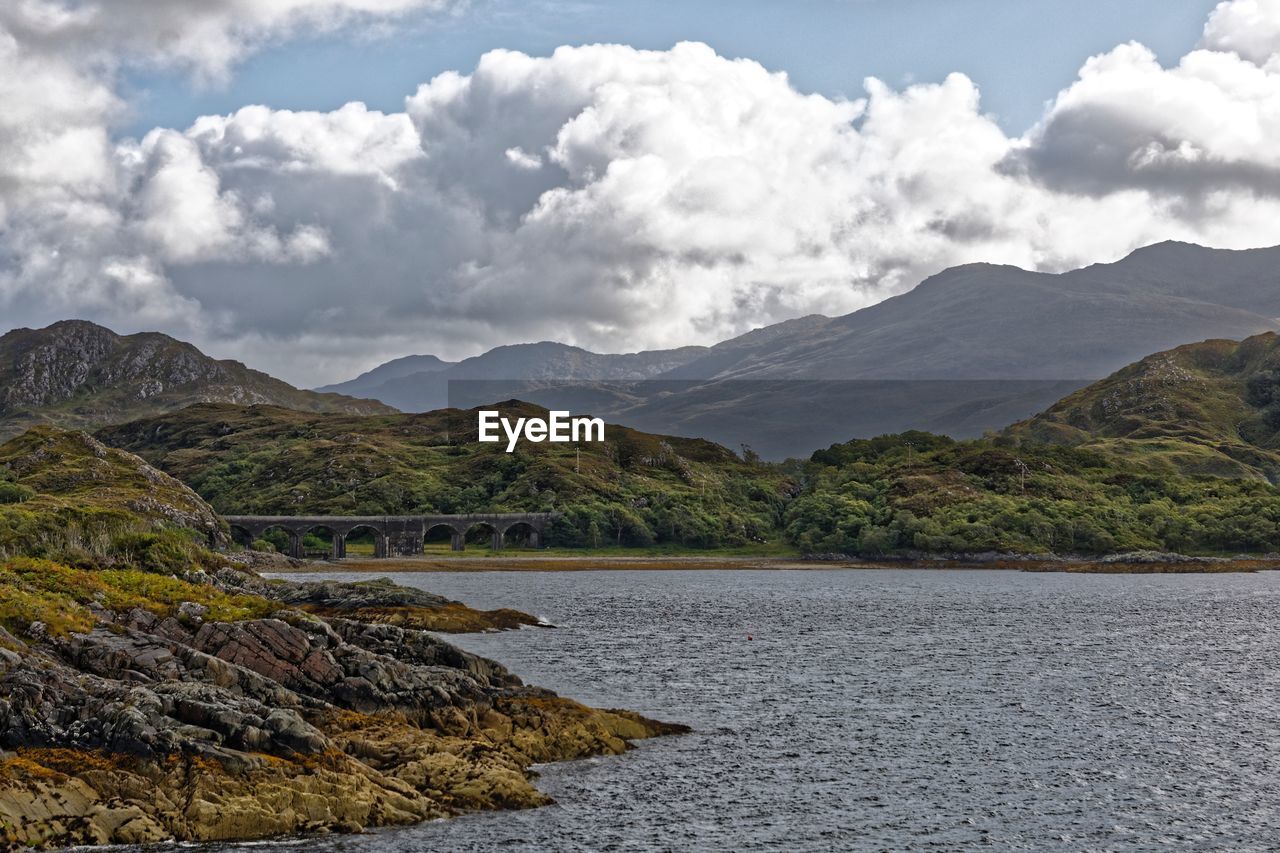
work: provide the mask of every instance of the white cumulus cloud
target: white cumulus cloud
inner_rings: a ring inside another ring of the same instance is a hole
[[[1218,5],[1211,15],[1205,29],[1201,45],[1210,50],[1221,52],[1234,52],[1243,58],[1259,65],[1269,64],[1280,51],[1280,0],[1229,0]]]
[[[224,172],[235,164],[206,161],[199,136],[214,131],[209,119],[187,133],[157,128],[140,141],[120,140],[113,134],[127,107],[113,87],[121,68],[131,64],[170,67],[210,81],[225,77],[234,62],[271,38],[393,18],[413,10],[442,11],[448,0],[99,0],[13,0],[0,5],[0,203],[0,314],[17,322],[43,322],[53,316],[88,316],[128,328],[145,321],[179,333],[215,335],[217,327],[239,324],[234,314],[219,314],[173,285],[174,270],[202,263],[308,264],[329,254],[328,235],[315,223],[278,224],[263,215],[272,201],[260,192],[251,198],[225,185]],[[307,145],[308,156],[329,173],[365,159],[368,151],[315,150]],[[287,150],[292,136],[309,132],[279,113],[272,118],[276,144]],[[348,114],[340,111],[316,120],[340,126]],[[358,170],[377,169],[377,162],[362,162]]]
[[[150,301],[146,321],[189,333],[220,354],[238,354],[298,382],[326,382],[379,359],[411,351],[460,356],[494,344],[550,338],[611,351],[714,342],[749,328],[811,312],[845,313],[901,291],[949,265],[985,260],[1052,270],[1118,257],[1139,246],[1170,237],[1235,248],[1280,243],[1280,65],[1280,0],[1234,0],[1215,9],[1199,45],[1167,69],[1143,46],[1129,43],[1089,60],[1028,133],[1011,137],[983,112],[977,87],[963,74],[898,90],[872,78],[860,100],[839,100],[798,91],[784,75],[691,42],[658,52],[611,45],[560,48],[548,57],[493,50],[468,73],[448,72],[422,85],[394,115],[351,104],[327,114],[249,107],[178,130],[158,129],[137,142],[115,140],[109,132],[120,98],[63,50],[76,39],[121,61],[161,61],[216,78],[248,49],[303,27],[327,27],[439,4],[393,0],[174,3],[198,8],[181,37],[163,38],[164,20],[125,34],[95,5],[31,1],[0,14],[0,65],[48,81],[47,105],[15,88],[18,118],[0,115],[1,257],[0,302],[12,315],[44,320],[85,312],[112,321],[112,304]]]

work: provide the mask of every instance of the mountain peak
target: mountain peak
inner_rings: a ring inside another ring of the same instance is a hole
[[[1250,257],[1269,257],[1280,251],[1280,247],[1262,247],[1251,249],[1227,249],[1210,247],[1190,242],[1175,240],[1165,240],[1135,249],[1116,262],[1109,264],[1097,264],[1089,268],[1104,267],[1124,267],[1137,265],[1190,263],[1200,266],[1205,266],[1220,263],[1238,263]]]
[[[453,362],[444,361],[436,356],[427,354],[418,354],[400,357],[384,363],[362,373],[353,379],[320,387],[314,390],[323,393],[339,393],[364,398],[372,398],[377,396],[377,389],[389,382],[418,374],[428,374],[441,371],[453,366]]]
[[[104,334],[119,338],[119,335],[108,328],[88,320],[74,318],[70,318],[53,322],[42,330],[34,330],[26,329],[18,331],[40,331],[61,332],[68,331]]]
[[[37,423],[51,423],[67,427],[91,429],[204,401],[274,404],[314,412],[389,413],[395,410],[379,403],[304,391],[235,362],[212,359],[192,345],[155,332],[122,336],[107,328],[86,320],[59,321],[41,329],[15,329],[0,337],[0,436],[12,435]]]

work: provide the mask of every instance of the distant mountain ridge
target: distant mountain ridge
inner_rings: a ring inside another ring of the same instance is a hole
[[[694,346],[676,349],[617,354],[597,354],[582,348],[553,342],[501,346],[456,363],[444,362],[434,356],[411,356],[389,362],[350,381],[322,387],[321,391],[359,392],[400,408],[398,403],[417,411],[428,411],[449,406],[449,383],[462,381],[475,383],[514,380],[529,383],[595,382],[600,381],[629,382],[653,379],[704,355],[709,348]],[[429,365],[425,370],[410,370],[416,363]]]
[[[313,389],[320,393],[337,393],[353,396],[378,398],[380,393],[385,394],[384,386],[388,383],[404,377],[435,372],[453,367],[457,363],[444,361],[433,355],[424,354],[404,356],[382,364],[350,380]]]
[[[1170,241],[1141,249],[1121,260],[1057,274],[1032,272],[1009,266],[971,264],[944,270],[910,291],[848,315],[792,321],[795,331],[756,342],[761,330],[713,346],[703,360],[685,364],[679,372],[689,378],[920,379],[1097,379],[1146,355],[1186,343],[1215,338],[1238,339],[1267,331],[1280,331],[1280,247],[1237,251],[1212,249]]]
[[[808,316],[758,329],[713,346],[605,355],[554,342],[503,346],[453,364],[432,356],[408,356],[318,392],[300,390],[234,361],[214,361],[192,346],[157,333],[122,336],[85,321],[65,321],[40,330],[16,329],[0,337],[0,438],[39,423],[90,429],[156,415],[199,402],[276,405],[303,411],[366,414],[476,406],[516,397],[542,406],[598,415],[648,432],[706,438],[731,447],[746,443],[767,458],[796,457],[847,438],[920,429],[969,438],[1028,417],[1087,384],[1151,353],[1206,339],[1240,339],[1280,328],[1280,248],[1230,251],[1164,242],[1138,251],[1119,261],[1058,274],[1035,273],[1008,266],[973,264],[946,270],[906,293],[843,317]],[[354,391],[377,399],[362,400],[331,393],[327,389]]]
[[[502,347],[443,369],[401,376],[364,392],[406,411],[425,411],[448,405],[472,406],[510,397],[591,412],[653,432],[705,437],[732,447],[743,441],[770,458],[798,455],[849,438],[917,428],[968,438],[1035,414],[1066,394],[1149,354],[1205,339],[1238,339],[1280,329],[1280,248],[1229,251],[1167,241],[1140,249],[1121,260],[1053,275],[991,264],[970,264],[942,271],[906,293],[840,318],[812,315],[760,328],[713,346],[612,356],[550,343]],[[465,394],[448,395],[449,381],[465,380]]]
[[[41,329],[14,329],[0,337],[0,437],[13,436],[37,424],[51,424],[67,428],[91,429],[172,411],[200,402],[278,405],[309,412],[340,412],[348,414],[384,414],[396,411],[381,402],[302,390],[235,361],[212,359],[192,345],[157,332],[122,336],[102,326],[82,320],[65,320]]]
[[[1249,250],[1218,250],[1174,241],[1141,248],[1120,261],[1059,273],[1040,273],[1004,265],[972,264],[946,269],[909,291],[847,315],[832,318],[815,314],[757,329],[715,345],[619,355],[599,355],[576,347],[548,342],[500,347],[445,368],[451,378],[575,380],[661,379],[665,380],[760,379],[1076,379],[1101,377],[1148,354],[1195,341],[1217,338],[1237,339],[1266,331],[1280,331],[1280,247]]]

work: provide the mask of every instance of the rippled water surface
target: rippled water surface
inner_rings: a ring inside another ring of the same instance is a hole
[[[545,616],[561,627],[454,638],[461,646],[505,663],[527,680],[602,707],[625,707],[694,726],[695,734],[646,742],[627,755],[543,767],[539,785],[560,804],[523,813],[487,814],[367,835],[298,842],[307,851],[611,850],[949,850],[985,841],[996,849],[1055,850],[1174,849],[1268,850],[1280,844],[1280,739],[1276,735],[1280,575],[1093,576],[972,571],[609,571],[605,572],[398,574],[395,578],[484,608],[510,606]]]

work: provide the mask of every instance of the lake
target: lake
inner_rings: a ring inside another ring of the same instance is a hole
[[[526,812],[486,814],[369,834],[296,842],[308,851],[619,850],[948,850],[976,844],[1024,850],[1274,849],[1280,834],[1280,740],[1277,736],[1277,663],[1280,659],[1280,574],[1074,575],[988,571],[668,571],[400,573],[393,578],[484,608],[510,606],[543,616],[560,627],[450,638],[462,647],[503,662],[527,680],[600,707],[623,707],[695,727],[693,734],[641,743],[632,753],[541,767],[540,785],[559,805]],[[325,573],[314,577],[349,579],[371,577]]]

